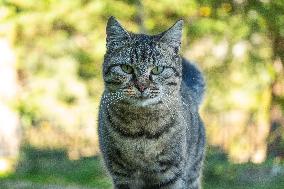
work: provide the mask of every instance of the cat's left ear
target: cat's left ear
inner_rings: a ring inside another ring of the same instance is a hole
[[[184,23],[184,21],[183,20],[179,20],[171,27],[166,31],[162,33],[160,38],[159,41],[160,45],[167,47],[173,48],[175,51],[179,51],[181,45],[182,31]]]
[[[107,37],[106,40],[107,50],[114,50],[119,48],[125,45],[129,42],[131,38],[130,35],[122,26],[116,19],[115,17],[111,16],[108,20],[106,30]]]

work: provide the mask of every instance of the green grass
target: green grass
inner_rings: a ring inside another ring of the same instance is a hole
[[[30,181],[37,184],[46,184],[69,185],[80,185],[88,187],[92,187],[100,189],[107,189],[111,188],[111,181],[104,170],[101,162],[102,162],[100,157],[95,157],[85,158],[78,160],[71,161],[66,157],[66,153],[64,151],[46,150],[26,149],[23,154],[23,158],[19,163],[15,173],[2,177],[2,181]],[[1,185],[1,180],[0,183],[0,188],[2,188]]]
[[[94,157],[71,161],[66,157],[66,153],[64,151],[56,150],[40,150],[29,148],[25,148],[20,161],[15,172],[8,175],[4,175],[0,176],[0,189],[13,189],[7,186],[7,181],[11,186],[11,183],[26,182],[33,183],[35,188],[41,188],[41,185],[49,185],[66,186],[88,187],[98,189],[111,189],[112,187],[111,181],[107,174],[103,169],[101,157]],[[228,162],[225,155],[216,151],[209,151],[205,163],[204,176],[203,181],[204,189],[284,189],[284,170],[283,165],[274,165],[272,160],[263,164],[257,165],[249,163],[245,164],[232,164]],[[272,167],[276,168],[281,171],[277,174],[272,174]]]
[[[204,177],[204,189],[228,189],[226,188],[234,189],[284,189],[284,166],[281,164],[275,164],[272,160],[268,160],[264,163],[260,164],[247,163],[243,164],[233,164],[229,162],[225,154],[219,151],[213,150],[208,150],[207,157],[205,162]],[[278,173],[275,172],[278,170]]]

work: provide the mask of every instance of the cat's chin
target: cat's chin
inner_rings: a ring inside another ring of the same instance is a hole
[[[144,107],[153,105],[157,103],[154,99],[154,101],[151,99],[145,99],[147,100],[143,100],[137,101],[135,105],[138,107]]]
[[[130,104],[137,107],[146,107],[155,105],[160,103],[160,101],[158,97],[154,97],[156,98],[139,98],[131,99],[131,100]]]

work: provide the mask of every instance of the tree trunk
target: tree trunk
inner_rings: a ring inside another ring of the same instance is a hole
[[[284,115],[283,111],[284,103],[284,38],[277,34],[276,34],[273,40],[273,45],[274,59],[273,66],[275,70],[276,74],[274,82],[271,85],[271,98],[272,96],[270,112],[271,126],[268,138],[268,149],[267,154],[271,157],[280,157],[284,158],[284,143],[283,139],[284,131]]]
[[[141,1],[142,0],[136,0],[136,12],[135,21],[139,28],[139,33],[145,33],[146,31],[146,29],[144,23],[145,16],[144,13],[144,7]]]
[[[15,57],[12,49],[9,44],[8,40],[2,39],[0,37],[0,77],[1,75],[0,84],[0,158],[16,158],[18,154],[19,150],[20,142],[20,131],[18,114],[11,108],[11,103],[14,103],[17,95],[18,88],[16,67],[15,66]]]

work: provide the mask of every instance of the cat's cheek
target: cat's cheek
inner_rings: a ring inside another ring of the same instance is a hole
[[[175,77],[173,72],[169,73],[167,73],[164,75],[163,76],[165,79],[169,79]]]
[[[114,73],[110,73],[110,75],[106,77],[106,79],[108,78],[115,81],[123,83],[128,82],[129,82],[130,79],[131,81],[131,77],[130,75],[123,72],[116,72]]]
[[[130,80],[126,77],[121,77],[121,76],[119,77],[115,76],[117,77],[108,78],[110,79],[105,79],[105,86],[108,90],[112,92],[116,92],[124,88],[128,85],[129,81]]]
[[[161,74],[161,78],[162,76],[165,80],[166,79],[170,78],[174,76],[174,71],[170,68],[167,69]]]
[[[156,75],[152,76],[153,81],[156,81],[156,83],[165,83],[166,80],[170,79],[174,76],[174,72],[168,71],[170,72],[164,72],[159,75]]]
[[[124,80],[124,81],[129,79],[131,76],[131,75],[126,73],[122,70],[120,66],[114,66],[110,68],[109,74],[110,76],[119,78],[120,80]]]
[[[135,89],[136,88],[131,85],[129,85],[127,86],[122,90],[124,90],[126,95],[130,96],[136,93]]]
[[[152,78],[152,82],[159,85],[159,84],[163,83],[163,80],[165,80],[161,77],[157,75],[153,75]]]
[[[123,84],[124,80],[123,82],[123,78],[115,76],[108,76],[104,78],[105,84],[108,85],[117,85],[115,86]]]

